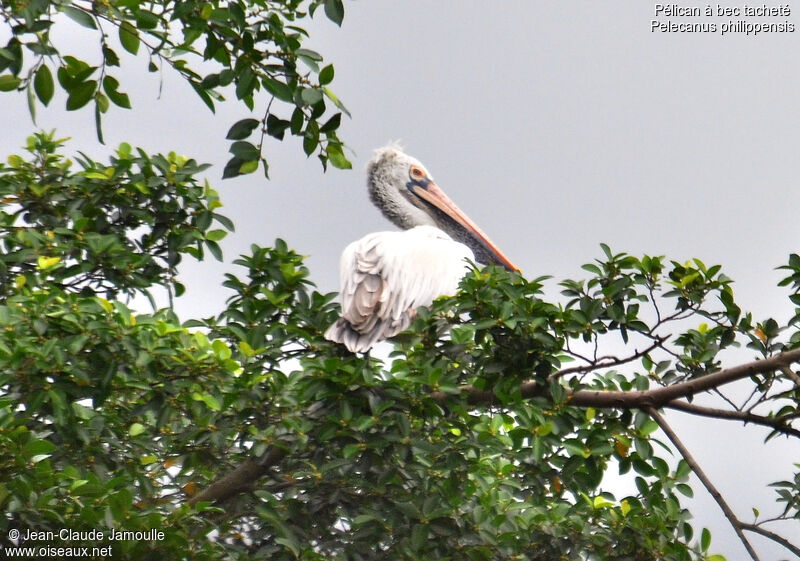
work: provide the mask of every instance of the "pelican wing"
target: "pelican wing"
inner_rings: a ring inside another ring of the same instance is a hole
[[[465,245],[455,242],[439,229],[428,226],[421,226],[404,232],[382,232],[370,234],[348,246],[342,254],[340,269],[342,292],[342,317],[325,333],[328,339],[343,343],[353,352],[365,352],[379,340],[393,336],[410,326],[415,308],[429,305],[436,297],[455,293],[458,283],[468,269],[465,259],[473,259],[473,254]]]

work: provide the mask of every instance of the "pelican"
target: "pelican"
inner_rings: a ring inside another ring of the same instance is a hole
[[[486,264],[498,264],[510,270],[517,269],[497,248],[476,224],[439,188],[426,168],[416,159],[404,153],[399,147],[392,145],[376,150],[366,169],[368,189],[371,201],[378,207],[386,218],[403,230],[372,233],[348,245],[341,256],[340,269],[342,315],[325,333],[326,339],[343,344],[352,352],[366,352],[378,341],[391,337],[408,328],[419,306],[428,306],[439,296],[455,294],[461,279],[469,270],[467,259]]]

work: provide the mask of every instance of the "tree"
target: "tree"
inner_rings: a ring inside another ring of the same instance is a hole
[[[712,553],[709,531],[694,527],[680,497],[694,494],[687,478],[693,473],[715,498],[755,560],[750,536],[765,535],[799,558],[800,474],[775,483],[777,511],[752,520],[732,509],[667,421],[667,408],[764,427],[768,438],[800,439],[800,378],[793,368],[800,359],[800,308],[785,326],[772,319],[757,321],[734,302],[730,279],[716,266],[613,252],[606,246],[597,262],[583,266],[588,278],[561,282],[562,295],[547,295],[542,281],[490,268],[473,270],[455,297],[438,299],[397,341],[389,361],[353,355],[321,337],[337,313],[333,295],[316,293],[300,256],[279,239],[269,248],[253,246],[223,283],[233,294],[218,318],[178,318],[169,307],[145,313],[129,309],[125,299],[160,287],[179,297],[178,268],[183,255],[220,257],[219,241],[234,225],[219,212],[219,195],[199,177],[208,167],[175,154],[152,155],[123,143],[109,159],[63,156],[64,142],[41,131],[31,136],[24,155],[12,155],[0,168],[0,252],[0,498],[2,547],[33,546],[40,557],[70,555],[44,548],[111,547],[97,557],[217,559],[724,559]],[[120,45],[134,53],[140,48],[190,81],[202,98],[213,104],[231,84],[240,100],[255,109],[259,88],[269,93],[263,120],[242,120],[231,126],[232,156],[224,175],[250,172],[257,167],[265,134],[281,138],[285,130],[302,138],[304,150],[337,167],[348,167],[336,133],[340,112],[319,125],[327,100],[342,106],[326,87],[334,71],[299,46],[303,32],[293,25],[319,6],[336,23],[343,21],[341,2],[279,3],[63,3],[36,1],[2,6],[13,37],[0,54],[0,86],[48,104],[58,77],[70,110],[94,103],[98,132],[105,107],[126,104],[109,73],[118,61],[111,40],[100,40],[103,64],[97,67],[59,53],[47,38],[50,26],[70,24],[58,12],[101,33],[115,27]],[[700,394],[724,395],[726,384],[747,383],[751,397],[712,408],[691,401]],[[612,471],[634,479],[637,493],[619,498],[600,489],[601,480]],[[800,256],[792,255],[784,267],[792,304],[800,307]],[[203,77],[180,58],[195,55],[222,68]],[[273,101],[292,107],[291,121],[274,114]],[[42,532],[22,543],[13,531]],[[113,531],[142,532],[129,540],[111,535]],[[794,525],[781,535],[774,527],[780,519]],[[296,62],[308,64],[308,74],[300,75]],[[740,345],[750,357],[730,353]]]

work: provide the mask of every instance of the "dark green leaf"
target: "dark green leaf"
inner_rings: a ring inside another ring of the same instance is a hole
[[[52,74],[48,66],[43,63],[37,70],[34,79],[34,87],[36,94],[39,99],[45,106],[49,104],[54,94],[54,82]]]
[[[101,114],[103,111],[101,105],[99,94],[95,99],[95,120],[97,139],[100,144],[104,144],[104,139],[102,129],[102,119]],[[107,99],[105,99],[105,106],[107,110],[108,104]]]
[[[270,77],[263,77],[262,83],[267,91],[281,101],[292,102],[293,98],[292,90],[285,84]]]
[[[119,35],[120,42],[125,50],[135,55],[137,54],[140,45],[140,41],[138,29],[132,25],[129,21],[123,21],[119,28],[118,36]]]
[[[84,106],[92,99],[97,87],[97,82],[93,80],[84,82],[69,90],[69,93],[66,105],[67,110],[71,111],[76,110]]]
[[[114,104],[124,108],[131,108],[130,101],[128,95],[120,92],[117,89],[119,85],[118,81],[113,76],[106,76],[103,81],[103,89]]]
[[[240,168],[245,161],[235,156],[227,162],[222,175],[223,179],[234,177],[241,175]]]
[[[326,133],[334,131],[338,129],[340,125],[341,121],[341,113],[337,113],[329,119],[320,129],[320,133]]]
[[[103,45],[103,55],[105,62],[107,66],[120,66],[120,61],[118,56],[115,51],[106,45]]]
[[[259,125],[260,121],[250,118],[246,119],[243,119],[235,123],[229,130],[226,136],[227,139],[232,140],[241,140],[248,137]]]
[[[304,135],[303,144],[304,152],[308,155],[312,154],[318,145],[319,141],[319,128],[316,121],[310,121]]]
[[[342,24],[344,15],[344,8],[342,0],[325,0],[324,9],[327,17],[339,26]]]
[[[246,67],[239,76],[236,83],[236,95],[238,99],[243,99],[249,96],[251,96],[257,83],[256,75],[251,71],[249,67]]]
[[[320,85],[327,85],[333,80],[334,76],[334,69],[333,65],[328,65],[321,70],[319,74],[319,81]]]
[[[94,19],[88,12],[71,6],[63,6],[62,11],[69,17],[81,25],[91,29],[97,29]]]
[[[259,159],[260,153],[258,147],[247,141],[235,141],[231,146],[229,150],[234,156],[244,161],[255,160]]]
[[[215,242],[210,240],[206,240],[206,245],[213,256],[219,261],[223,261],[223,256],[222,251],[219,245]]]
[[[298,106],[293,112],[290,123],[290,129],[292,134],[298,135],[302,129],[305,117],[301,109]]]
[[[290,121],[283,120],[271,114],[267,118],[267,133],[271,136],[283,141],[285,131],[290,125]]]

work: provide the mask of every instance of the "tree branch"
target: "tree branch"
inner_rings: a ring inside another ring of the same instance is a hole
[[[598,407],[657,408],[675,399],[688,397],[757,374],[773,371],[800,360],[800,348],[773,356],[767,359],[753,361],[670,386],[649,390],[631,392],[617,391],[611,392],[582,390],[574,393],[569,403],[573,405],[582,405]],[[531,382],[523,385],[522,389]]]
[[[782,372],[794,382],[797,387],[800,387],[800,376],[796,373],[787,365],[781,368]]]
[[[767,417],[743,411],[721,409],[702,406],[679,400],[674,400],[664,404],[664,407],[702,416],[714,418],[739,420],[745,423],[751,423],[769,427],[783,434],[794,436],[800,438],[800,430],[794,428],[787,424],[785,418],[781,417]]]
[[[781,536],[771,531],[765,529],[758,525],[749,523],[742,523],[742,528],[749,531],[759,534],[772,540],[781,545],[796,555],[800,558],[800,547],[796,546]]]
[[[793,349],[766,359],[753,361],[680,383],[650,390],[632,391],[611,391],[581,390],[568,393],[567,403],[574,406],[588,406],[602,408],[640,409],[650,408],[659,408],[676,399],[689,397],[750,376],[780,369],[800,360],[800,349]],[[461,393],[466,395],[467,403],[471,405],[492,404],[499,401],[492,391],[477,389],[470,385],[460,386]],[[523,383],[520,387],[521,397],[526,398],[548,396],[547,387],[535,380]],[[445,402],[450,394],[442,392],[431,392],[431,397],[440,402]]]
[[[659,426],[673,444],[679,451],[681,455],[720,507],[744,546],[751,558],[755,561],[760,561],[758,556],[744,534],[743,530],[743,526],[722,496],[707,476],[691,454],[661,414],[655,409],[650,406],[644,409]]]
[[[259,458],[248,459],[232,471],[213,482],[210,486],[190,499],[187,504],[194,506],[200,502],[222,502],[252,487],[254,483],[268,472],[270,468],[281,461],[288,453],[282,448],[272,447]]]

